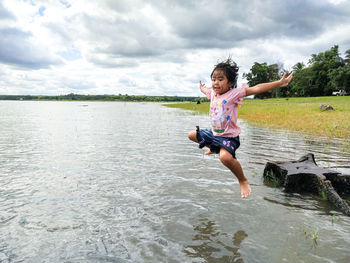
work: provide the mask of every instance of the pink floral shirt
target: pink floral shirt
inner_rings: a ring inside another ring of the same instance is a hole
[[[232,89],[221,95],[215,93],[212,89],[208,89],[206,95],[209,100],[210,98],[210,114],[212,129],[214,136],[229,137],[235,137],[240,134],[241,130],[236,124],[237,120],[238,105],[242,105],[242,101],[246,94],[246,90],[247,84],[243,84],[242,88],[238,88]]]

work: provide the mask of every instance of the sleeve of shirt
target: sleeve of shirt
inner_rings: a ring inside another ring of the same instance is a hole
[[[237,104],[242,105],[243,101],[243,99],[246,95],[246,89],[248,86],[247,84],[243,84],[241,88],[238,88],[231,90],[230,99],[233,103]]]

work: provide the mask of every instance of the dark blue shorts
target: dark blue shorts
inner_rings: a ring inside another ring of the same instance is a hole
[[[195,126],[197,127],[196,131],[197,131],[196,137],[199,143],[199,148],[204,148],[202,147],[207,146],[209,147],[211,152],[215,153],[219,153],[221,148],[224,148],[231,153],[236,160],[235,151],[239,148],[240,144],[239,136],[233,138],[229,137],[214,136],[212,131],[207,129],[200,129],[199,126]]]

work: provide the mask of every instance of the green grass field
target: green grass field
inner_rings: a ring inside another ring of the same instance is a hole
[[[301,133],[305,135],[325,136],[331,138],[350,138],[350,96],[341,96],[339,97],[322,97],[300,98],[285,98],[258,100],[259,99],[245,99],[242,106],[238,109],[238,117],[247,120],[250,124],[266,127],[289,130]],[[180,108],[200,112],[198,113],[208,114],[209,108],[209,103],[195,104],[197,103],[179,103],[177,104],[166,104],[166,106]],[[332,111],[319,110],[319,104],[330,105],[335,109]]]

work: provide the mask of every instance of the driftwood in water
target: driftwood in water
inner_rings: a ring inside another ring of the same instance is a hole
[[[264,181],[269,182],[273,181],[277,186],[283,186],[286,192],[307,192],[316,194],[328,200],[345,214],[350,216],[350,208],[348,202],[342,199],[340,195],[345,194],[349,194],[350,190],[350,175],[342,175],[341,173],[317,166],[313,154],[309,153],[296,161],[278,162],[268,162],[265,167],[264,172]]]

